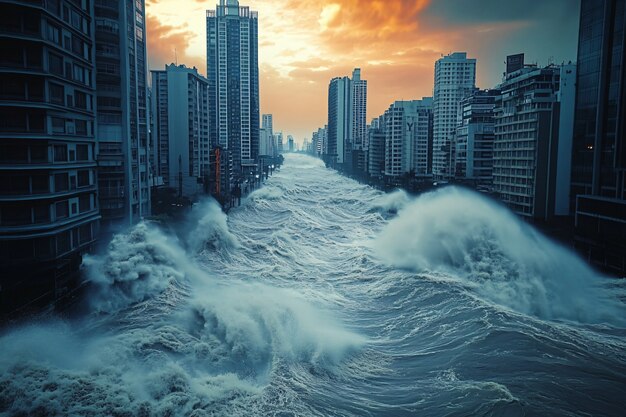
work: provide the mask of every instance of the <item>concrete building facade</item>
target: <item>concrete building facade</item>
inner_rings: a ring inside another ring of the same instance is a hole
[[[477,89],[461,102],[460,106],[462,119],[456,131],[456,137],[454,142],[455,154],[454,176],[456,180],[467,182],[475,186],[481,186],[490,187],[493,181],[493,151],[495,135],[494,131],[495,115],[494,111],[496,97],[500,95],[500,90],[481,90]]]
[[[76,284],[83,253],[93,245],[98,232],[99,208],[97,197],[97,150],[95,116],[96,112],[93,4],[61,0],[47,3],[0,1],[0,156],[0,314],[40,302],[45,303],[63,296]]]
[[[405,101],[396,101],[385,113],[384,121],[385,125],[385,176],[392,177],[398,177],[409,173],[417,177],[423,177],[430,174],[429,157],[432,141],[432,115],[433,99],[429,97],[421,100]]]
[[[195,198],[204,191],[204,184],[208,182],[210,174],[210,153],[208,105],[208,81],[196,71],[198,70],[172,64],[160,71],[152,71],[152,94],[154,102],[154,129],[155,145],[153,165],[156,175],[162,177],[166,186],[177,189],[180,196]]]
[[[95,37],[97,101],[98,175],[99,194],[103,228],[107,230],[118,230],[150,214],[150,200],[148,132],[147,66],[145,22],[145,0],[112,0],[104,2],[95,2]]]
[[[571,149],[571,125],[573,121],[573,106],[569,103],[560,103],[561,99],[573,99],[574,94],[576,70],[575,65],[540,67],[528,66],[507,75],[500,87],[501,95],[496,98],[493,176],[493,189],[506,204],[516,213],[533,220],[547,221],[561,214],[558,209],[562,208],[563,201],[557,204],[558,198],[563,198],[563,194],[559,190],[570,186],[568,179],[571,169],[571,155],[566,152],[559,152],[559,148]],[[565,179],[565,182],[557,182],[557,179]]]
[[[260,124],[258,46],[258,13],[245,6],[240,6],[238,0],[221,0],[215,10],[208,10],[206,16],[207,38],[207,78],[209,82],[209,109],[211,146],[220,147],[232,155],[234,172],[240,181],[243,177],[242,167],[246,166],[246,172],[257,160],[259,152]]]
[[[435,178],[439,180],[449,180],[452,176],[452,163],[454,155],[451,144],[456,134],[456,128],[460,121],[460,102],[475,89],[476,69],[476,59],[468,59],[466,52],[456,52],[438,59],[435,64],[433,123],[433,173]]]

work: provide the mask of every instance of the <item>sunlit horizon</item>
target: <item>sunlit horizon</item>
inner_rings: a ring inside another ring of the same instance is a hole
[[[483,2],[481,8],[448,0],[381,1],[377,0],[323,0],[316,2],[300,0],[244,0],[239,3],[259,12],[259,45],[261,112],[274,114],[276,129],[292,135],[299,144],[327,122],[327,84],[332,77],[349,75],[354,67],[362,68],[363,78],[369,82],[368,120],[381,114],[396,100],[416,99],[432,95],[434,63],[441,55],[456,51],[466,51],[469,57],[477,58],[477,86],[484,88],[494,87],[500,82],[506,54],[525,53],[527,61],[545,65],[576,60],[576,43],[578,32],[579,0],[552,0],[528,4],[517,0],[504,3],[493,1]],[[148,0],[147,4],[148,48],[149,69],[162,69],[164,65],[175,62],[197,68],[201,74],[206,74],[206,10],[215,8],[216,1],[178,0]]]

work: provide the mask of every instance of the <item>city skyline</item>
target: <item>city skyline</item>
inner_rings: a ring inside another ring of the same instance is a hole
[[[299,143],[325,121],[325,90],[329,79],[349,74],[354,66],[361,66],[364,77],[370,81],[368,120],[383,112],[396,99],[410,100],[432,95],[434,62],[443,55],[457,51],[464,51],[477,60],[477,87],[494,88],[501,80],[506,54],[525,53],[528,61],[546,65],[551,61],[558,63],[576,60],[576,42],[578,31],[580,0],[551,0],[529,5],[517,0],[503,4],[490,0],[487,6],[476,7],[452,0],[383,2],[350,0],[310,2],[298,0],[251,0],[245,4],[259,12],[259,44],[261,112],[274,114],[279,129],[294,135]],[[189,8],[182,8],[178,0],[148,0],[146,4],[150,69],[158,69],[174,61],[196,67],[203,75],[206,68],[205,11],[215,7],[216,1],[189,1]]]

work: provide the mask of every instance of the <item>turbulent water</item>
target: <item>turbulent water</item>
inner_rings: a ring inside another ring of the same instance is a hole
[[[86,273],[94,283],[83,310],[73,318],[51,319],[4,331],[0,338],[0,416],[29,415],[132,416],[549,416],[623,416],[626,409],[626,330],[625,283],[599,276],[574,255],[546,239],[504,209],[472,193],[451,187],[414,199],[402,193],[385,194],[341,176],[310,157],[291,155],[282,170],[226,217],[210,200],[196,206],[187,222],[172,232],[146,222],[114,238],[105,254],[86,259]]]

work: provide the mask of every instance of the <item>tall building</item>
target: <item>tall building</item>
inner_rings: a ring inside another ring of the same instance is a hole
[[[368,130],[368,162],[367,167],[369,177],[382,179],[385,173],[385,152],[386,148],[385,143],[385,116],[383,115],[372,121]]]
[[[150,214],[149,153],[148,145],[146,40],[145,29],[145,0],[95,1],[96,70],[97,100],[98,176],[99,195],[103,227],[107,229],[121,227],[133,223]]]
[[[433,99],[429,97],[421,100],[405,101],[395,101],[385,113],[385,176],[392,177],[398,177],[409,173],[416,177],[424,177],[430,174],[429,159],[429,153],[432,141],[432,115]]]
[[[495,136],[494,131],[495,116],[494,111],[496,97],[500,95],[500,90],[481,90],[477,89],[460,103],[462,121],[457,128],[455,142],[455,167],[454,175],[457,180],[466,181],[476,186],[491,186],[493,179],[493,149]]]
[[[155,175],[162,177],[166,186],[177,189],[180,196],[193,198],[204,191],[203,184],[208,183],[210,175],[210,157],[208,103],[208,81],[198,73],[197,69],[172,64],[166,66],[165,70],[152,71],[152,94],[154,102],[154,168]]]
[[[461,101],[475,89],[476,67],[476,59],[468,59],[466,52],[456,52],[438,59],[435,64],[434,97],[433,121],[434,125],[433,132],[433,174],[437,180],[449,180],[452,175],[453,150],[451,145],[456,133],[456,128],[460,121],[460,115],[459,106]]]
[[[262,126],[260,126],[264,129],[267,129],[271,136],[272,134],[273,136],[273,115],[271,114],[263,114],[262,117]]]
[[[283,133],[281,132],[277,132],[276,134],[275,132],[274,139],[275,143],[278,154],[282,154],[284,152],[283,137]]]
[[[561,190],[570,188],[569,178],[571,167],[571,150],[573,118],[573,105],[576,71],[576,65],[552,66],[541,68],[528,65],[507,75],[500,87],[501,95],[496,97],[493,175],[493,189],[510,208],[518,214],[533,220],[547,221],[558,215],[568,215],[562,210],[568,199]]]
[[[356,149],[362,150],[367,148],[367,81],[361,79],[361,72],[360,68],[356,68],[353,72],[351,81],[352,85],[352,109],[353,113],[352,136],[354,144],[353,148]]]
[[[625,40],[626,0],[582,0],[578,52],[578,70],[572,164],[571,210],[575,216],[576,247],[593,263],[621,275],[626,275],[626,75],[626,45]]]
[[[366,118],[367,104],[367,81],[361,79],[361,70],[357,68],[352,72],[353,79],[346,77],[336,77],[330,81],[328,93],[328,152],[325,158],[328,163],[350,172],[353,170],[353,149],[363,149],[367,128]]]
[[[259,153],[259,139],[260,133],[258,43],[258,13],[239,5],[239,0],[220,0],[215,11],[209,10],[206,15],[207,31],[207,76],[209,83],[210,134],[212,146],[219,146],[232,155],[234,172],[239,178],[243,178],[243,166],[246,172],[254,165]]]
[[[61,0],[45,2],[0,1],[0,155],[0,313],[6,313],[35,300],[45,302],[58,298],[73,286],[82,255],[94,242],[100,217],[96,195],[95,77],[92,3]]]
[[[288,135],[288,148],[289,152],[294,152],[295,148],[295,144],[294,139],[292,135]]]
[[[352,91],[350,77],[332,78],[329,85],[328,102],[328,162],[332,165],[336,165],[343,166],[347,161],[348,155],[351,151],[352,120],[352,101],[351,96]]]

